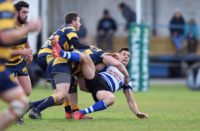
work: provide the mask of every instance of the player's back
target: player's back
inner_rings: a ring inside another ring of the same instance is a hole
[[[100,64],[98,63],[102,63],[103,57],[102,57],[105,52],[102,50],[98,48],[92,48],[88,49],[82,50],[79,51],[84,52],[89,55],[95,65]]]
[[[78,39],[77,33],[76,29],[72,26],[68,25],[65,25],[63,26],[54,33],[50,38],[50,39],[52,42],[57,35],[58,39],[58,43],[63,50],[66,51],[70,51],[74,50],[74,48],[72,40],[73,38]]]

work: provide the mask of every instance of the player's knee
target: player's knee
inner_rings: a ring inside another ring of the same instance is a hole
[[[114,104],[115,100],[115,96],[113,94],[109,94],[107,97],[107,101],[108,101],[107,105],[109,106]]]
[[[20,117],[27,111],[28,107],[29,103],[28,105],[29,102],[26,96],[22,96],[18,98],[13,100],[13,102],[12,100],[10,104],[9,111],[16,117]]]
[[[57,99],[55,103],[59,105],[64,103],[65,99],[67,98],[66,93],[62,92],[60,92],[56,94],[56,97]]]
[[[32,88],[31,87],[26,89],[25,90],[26,96],[30,96],[31,92],[32,92]]]

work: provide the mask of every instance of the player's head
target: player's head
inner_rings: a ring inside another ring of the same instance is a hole
[[[122,2],[118,4],[118,8],[121,9],[122,9],[127,5],[123,2]]]
[[[125,47],[126,48],[121,48],[119,51],[119,61],[126,66],[128,65],[130,57],[130,53],[129,48]]]
[[[72,13],[68,13],[65,17],[65,24],[69,24],[76,28],[77,31],[79,31],[81,25],[80,20],[80,19],[79,15],[75,12],[70,12]]]
[[[29,12],[29,4],[27,2],[23,1],[20,1],[14,4],[17,14],[17,19],[20,24],[24,24],[27,23],[28,16]]]

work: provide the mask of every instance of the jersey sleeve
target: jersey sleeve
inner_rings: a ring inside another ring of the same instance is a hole
[[[66,35],[67,39],[68,37],[69,43],[70,44],[76,49],[87,49],[91,48],[87,45],[83,45],[85,44],[80,43],[77,33],[77,31],[71,28],[70,28],[65,31]]]
[[[123,88],[122,86],[124,93],[125,91],[125,90],[129,89],[134,90],[132,89],[133,85],[130,81],[128,84],[129,85],[123,85]]]

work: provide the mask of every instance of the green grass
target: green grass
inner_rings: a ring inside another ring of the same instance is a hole
[[[164,131],[199,131],[200,127],[200,105],[199,92],[190,91],[186,87],[178,85],[173,85],[171,86],[152,86],[148,92],[142,93],[136,93],[134,94],[138,104],[140,110],[149,114],[150,118],[146,120],[141,120],[136,118],[129,109],[122,91],[116,93],[116,101],[114,105],[107,110],[90,114],[95,118],[92,120],[83,120],[79,121],[69,120],[64,119],[64,114],[62,106],[56,107],[52,107],[43,112],[43,120],[30,120],[26,114],[25,119],[25,125],[14,125],[8,130],[11,131],[61,131],[112,131]],[[51,89],[46,89],[39,87],[34,89],[30,99],[35,100],[46,97],[52,93]],[[84,108],[92,104],[93,104],[92,98],[89,94],[79,91],[79,104],[80,108]],[[0,106],[6,106],[1,103]]]

